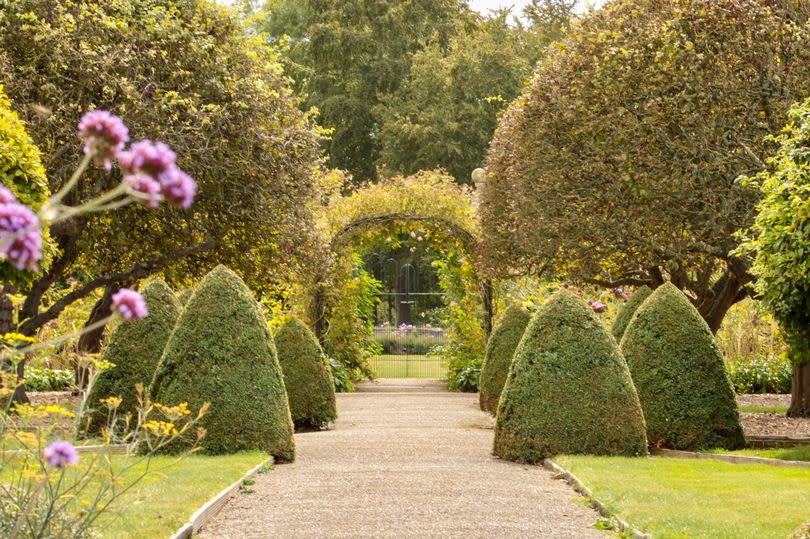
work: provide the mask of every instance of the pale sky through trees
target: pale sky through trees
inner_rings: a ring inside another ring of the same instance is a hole
[[[514,14],[519,14],[526,5],[530,4],[530,0],[468,0],[471,7],[476,10],[482,13],[486,14],[491,10],[511,7]],[[582,8],[583,12],[585,8],[585,4],[590,5],[598,6],[604,3],[605,0],[586,0],[583,4]]]

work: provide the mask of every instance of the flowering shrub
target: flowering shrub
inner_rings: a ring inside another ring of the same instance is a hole
[[[785,394],[790,393],[791,389],[792,368],[789,360],[784,355],[772,356],[746,356],[726,361],[726,366],[737,394],[766,393],[776,393]]]
[[[0,362],[13,372],[2,372],[0,396],[4,411],[0,416],[0,468],[3,472],[3,483],[0,487],[0,532],[5,537],[83,537],[94,535],[93,526],[98,516],[147,473],[143,473],[127,483],[125,474],[179,437],[187,434],[208,410],[204,403],[194,417],[185,403],[172,407],[154,403],[143,397],[143,386],[137,387],[139,405],[135,413],[118,414],[122,397],[112,396],[102,401],[107,410],[107,427],[102,428],[102,452],[83,458],[71,440],[77,437],[86,409],[86,396],[75,412],[57,405],[34,406],[12,402],[14,395],[25,382],[15,374],[27,354],[52,347],[75,338],[76,334],[58,336],[43,342],[18,334],[5,334],[0,341]],[[95,111],[84,115],[77,131],[84,144],[84,159],[63,188],[42,205],[37,214],[4,186],[0,187],[0,258],[19,271],[35,271],[43,255],[43,227],[86,213],[112,210],[137,201],[151,208],[164,201],[186,208],[194,198],[195,182],[176,167],[173,153],[167,146],[144,141],[134,144],[127,152],[128,130],[120,119],[104,111]],[[117,159],[125,174],[117,187],[77,206],[66,206],[62,202],[92,162],[109,170]],[[82,332],[92,331],[117,317],[125,321],[142,319],[149,314],[142,295],[123,287],[112,297],[112,315],[86,327]],[[89,359],[95,368],[90,370],[89,393],[99,372],[111,365],[96,361],[90,355]],[[121,462],[111,459],[111,444],[126,443],[127,451]],[[205,432],[198,428],[196,439],[201,439]],[[66,425],[65,418],[75,421]]]
[[[26,389],[29,391],[56,391],[72,389],[75,385],[75,378],[73,370],[61,369],[41,368],[26,366],[24,376]]]

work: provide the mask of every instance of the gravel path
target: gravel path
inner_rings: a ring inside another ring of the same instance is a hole
[[[491,457],[492,419],[477,409],[477,395],[446,392],[441,385],[386,380],[355,393],[338,395],[339,419],[334,430],[296,434],[297,460],[258,477],[252,494],[238,494],[201,535],[211,538],[290,537],[325,538],[398,537],[442,538],[453,537],[525,537],[582,538],[607,536],[589,527],[597,520],[597,514],[577,501],[571,488],[540,467],[508,463]]]

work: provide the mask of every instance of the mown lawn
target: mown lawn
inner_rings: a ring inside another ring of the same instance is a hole
[[[612,511],[638,529],[650,533],[657,538],[786,538],[810,518],[810,468],[782,468],[759,464],[743,465],[711,460],[664,458],[643,458],[560,456],[554,460],[575,475]]]
[[[783,414],[787,413],[788,407],[780,406],[771,406],[749,405],[743,405],[739,406],[739,412],[758,413],[774,413]]]
[[[154,457],[150,464],[151,471],[133,489],[115,502],[99,520],[97,528],[103,537],[122,539],[163,538],[168,537],[187,521],[191,515],[213,496],[237,480],[245,473],[267,459],[266,455],[256,452],[222,456],[192,456],[179,460],[175,457],[163,456]],[[146,466],[140,465],[127,473],[128,478],[142,474]],[[119,463],[124,456],[115,456]]]
[[[736,455],[753,456],[783,460],[810,461],[810,446],[801,446],[797,447],[772,449],[746,449],[734,451],[710,451],[713,453],[718,453]]]
[[[439,357],[423,355],[380,355],[369,359],[369,365],[376,378],[405,378],[428,379],[445,379],[447,375],[447,364]]]

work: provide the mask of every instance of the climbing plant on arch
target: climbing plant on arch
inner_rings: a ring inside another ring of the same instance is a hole
[[[416,228],[425,233],[425,238],[437,249],[458,254],[470,261],[477,258],[479,236],[472,191],[467,187],[456,184],[452,178],[440,171],[422,171],[412,176],[388,178],[374,184],[367,184],[346,194],[333,196],[324,210],[319,227],[325,249],[322,257],[318,260],[311,291],[309,315],[316,333],[322,341],[329,339],[329,323],[331,312],[343,291],[341,284],[345,282],[352,269],[355,254],[384,243],[387,238],[407,233]],[[482,323],[487,334],[491,325],[491,284],[475,277],[478,281],[485,315]]]

